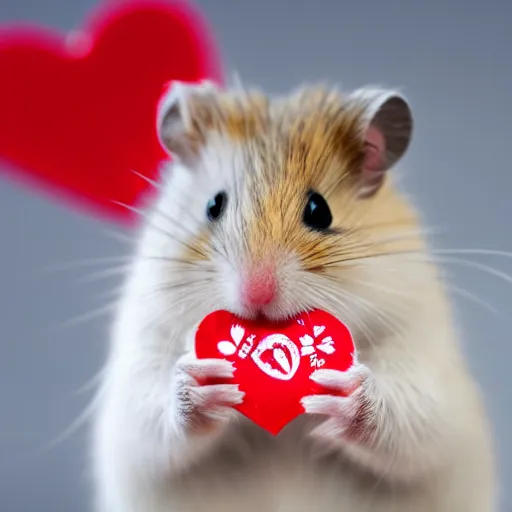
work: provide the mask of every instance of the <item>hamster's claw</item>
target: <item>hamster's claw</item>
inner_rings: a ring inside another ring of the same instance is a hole
[[[213,420],[221,420],[230,414],[230,407],[243,403],[244,393],[240,391],[237,385],[208,385],[206,386],[190,386],[189,391],[190,401],[194,408],[205,416]]]
[[[343,397],[332,395],[312,395],[304,397],[301,401],[306,413],[311,414],[320,414],[341,419],[342,420],[351,420],[357,413],[358,406],[357,391],[349,397]]]
[[[370,377],[370,370],[364,365],[357,363],[350,370],[343,372],[335,370],[324,369],[318,370],[311,375],[311,379],[327,390],[331,390],[333,394],[323,394],[306,396],[301,401],[303,408],[307,414],[325,415],[329,418],[312,431],[312,435],[330,438],[336,438],[340,436],[349,434],[355,430],[360,430],[368,418],[368,399],[367,390]]]
[[[194,354],[186,354],[177,362],[173,385],[173,392],[176,406],[173,414],[177,425],[182,425],[197,431],[205,428],[209,429],[213,425],[227,420],[233,415],[232,407],[243,402],[244,394],[236,384],[202,384],[210,379],[228,379],[233,377],[234,369],[230,362],[220,359],[197,359]]]
[[[211,358],[212,359],[198,359],[192,354],[186,354],[177,362],[178,369],[182,371],[194,379],[199,381],[212,378],[217,378],[221,379],[232,378],[235,370],[233,364],[227,360]]]
[[[344,372],[336,370],[326,369],[317,370],[311,374],[310,378],[322,387],[336,392],[340,392],[344,395],[352,395],[363,383],[365,379],[369,377],[371,373],[368,367],[358,362],[356,362],[351,368]]]

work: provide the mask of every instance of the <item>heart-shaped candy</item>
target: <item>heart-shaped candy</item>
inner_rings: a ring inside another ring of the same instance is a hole
[[[300,315],[288,321],[279,323],[258,322],[243,320],[226,311],[215,311],[203,319],[196,332],[195,349],[197,358],[223,358],[232,362],[235,368],[234,378],[222,382],[238,384],[241,391],[245,392],[244,402],[235,408],[260,426],[275,435],[279,433],[285,425],[304,412],[300,401],[304,396],[326,392],[310,379],[311,373],[319,368],[346,371],[353,365],[355,348],[351,333],[345,325],[325,311],[315,310]]]
[[[125,0],[121,2],[109,2],[97,12],[87,28],[61,38],[42,29],[10,28],[0,31],[0,159],[7,162],[14,178],[22,178],[33,186],[59,193],[72,207],[81,206],[119,222],[133,219],[134,213],[116,203],[134,206],[143,192],[150,189],[148,183],[135,173],[151,178],[155,178],[160,163],[166,156],[157,138],[155,121],[157,105],[167,83],[176,80],[195,82],[207,78],[219,82],[221,75],[218,56],[207,26],[197,11],[183,2],[156,0]]]

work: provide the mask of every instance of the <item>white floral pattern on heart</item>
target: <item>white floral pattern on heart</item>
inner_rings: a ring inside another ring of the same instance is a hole
[[[222,355],[227,356],[233,355],[236,351],[245,333],[245,329],[240,326],[235,324],[230,328],[231,341],[222,341],[218,342],[217,347],[219,351]]]
[[[236,325],[236,324],[231,327],[230,332],[232,338],[236,345],[238,347],[245,333],[245,329],[239,325]]]
[[[320,369],[325,363],[325,359],[318,356],[318,351],[328,355],[334,354],[336,350],[332,336],[322,336],[326,328],[324,325],[313,325],[313,335],[305,334],[299,338],[301,344],[300,351],[293,341],[286,336],[278,333],[270,335],[261,340],[254,351],[252,350],[256,336],[253,334],[248,337],[242,345],[242,341],[246,333],[245,329],[237,324],[233,324],[230,329],[231,340],[222,340],[217,343],[217,349],[224,356],[231,356],[236,353],[241,359],[245,359],[249,354],[259,369],[269,376],[281,380],[288,380],[292,379],[299,367],[301,357],[309,357],[311,368]],[[304,325],[303,320],[298,320],[299,324]]]
[[[317,350],[329,355],[333,354],[336,350],[334,341],[331,336],[327,336],[321,339],[319,343],[315,343],[325,330],[325,326],[321,325],[315,325],[313,328],[313,337],[307,334],[299,338],[302,345],[301,350],[301,356],[309,356],[311,366],[317,369],[322,367],[325,363],[325,359],[318,357]]]

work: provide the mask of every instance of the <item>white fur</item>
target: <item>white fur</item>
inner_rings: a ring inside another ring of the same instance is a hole
[[[218,139],[208,144],[194,173],[177,163],[163,181],[157,204],[150,210],[113,328],[111,346],[93,435],[93,452],[96,489],[96,512],[261,512],[357,512],[492,512],[496,511],[492,454],[485,418],[477,392],[460,356],[448,306],[431,265],[398,257],[371,261],[360,269],[357,278],[374,284],[374,288],[347,281],[346,290],[360,299],[343,301],[326,293],[312,295],[311,286],[329,286],[320,278],[302,272],[294,254],[280,254],[278,264],[283,291],[280,300],[266,311],[269,316],[292,314],[306,307],[323,307],[344,320],[360,342],[359,353],[360,364],[352,375],[320,372],[316,378],[334,387],[346,388],[361,378],[363,385],[350,398],[310,397],[304,402],[310,413],[299,418],[274,438],[229,408],[243,397],[234,385],[200,388],[196,379],[202,376],[230,376],[230,364],[217,361],[196,362],[193,352],[193,330],[204,316],[217,308],[242,313],[237,291],[239,275],[244,259],[241,217],[250,213],[242,149]],[[184,265],[162,258],[179,258],[184,249],[179,239],[189,243],[204,229],[206,202],[222,189],[228,191],[228,207],[215,243],[220,253],[214,252],[208,264]],[[370,398],[378,427],[377,441],[371,446],[356,444],[342,437],[343,431],[364,394]],[[186,423],[198,418],[214,421],[214,428],[194,434]],[[164,284],[183,283],[183,287],[167,290],[158,289]],[[376,340],[368,339],[368,328]]]

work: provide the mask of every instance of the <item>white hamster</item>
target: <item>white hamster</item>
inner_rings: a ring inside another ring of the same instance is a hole
[[[457,331],[442,281],[431,259],[415,209],[396,189],[389,171],[407,150],[412,135],[412,113],[406,100],[396,91],[368,87],[345,95],[331,88],[305,87],[284,97],[270,98],[258,91],[224,90],[206,81],[200,84],[175,84],[159,105],[157,127],[160,140],[173,158],[157,187],[157,198],[149,208],[112,329],[112,340],[94,423],[92,448],[96,512],[357,512],[496,512],[497,506],[493,442],[481,397],[460,351]],[[359,362],[349,374],[319,369],[314,379],[331,390],[354,390],[348,398],[331,395],[304,397],[305,412],[275,437],[269,434],[232,409],[244,396],[235,384],[198,385],[200,377],[232,377],[234,368],[225,360],[195,359],[194,332],[201,319],[211,312],[223,308],[245,318],[281,319],[318,307],[340,318],[353,331]]]

